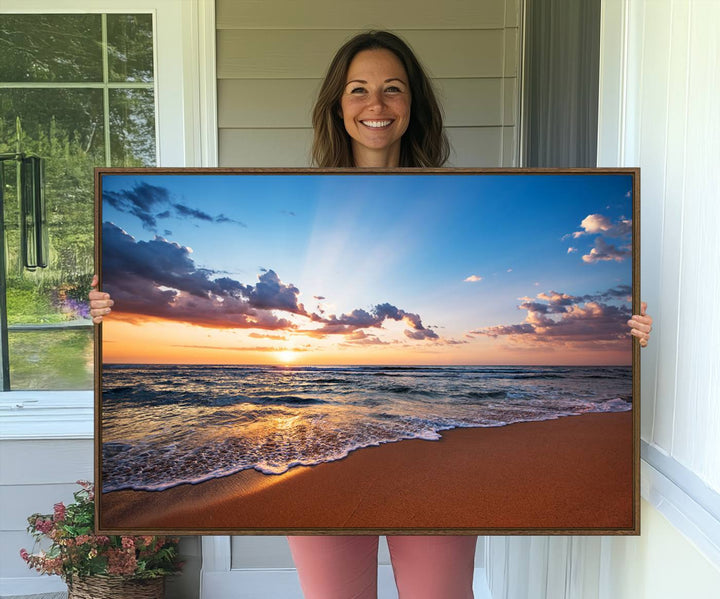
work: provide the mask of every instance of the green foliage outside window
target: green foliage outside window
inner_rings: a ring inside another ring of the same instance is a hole
[[[45,192],[50,253],[48,268],[29,271],[21,264],[19,214],[14,160],[3,162],[6,269],[11,384],[13,389],[79,389],[92,387],[92,327],[64,329],[22,330],[17,326],[54,325],[88,319],[87,298],[94,269],[94,166],[150,166],[155,164],[155,135],[152,15],[0,15],[0,153],[25,152],[45,159]]]

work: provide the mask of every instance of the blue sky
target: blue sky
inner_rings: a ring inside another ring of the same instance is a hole
[[[600,294],[631,284],[629,220],[632,216],[631,175],[474,175],[470,174],[398,175],[327,174],[261,175],[103,175],[103,219],[128,233],[136,244],[164,241],[193,251],[184,255],[209,283],[222,277],[243,284],[247,302],[262,273],[270,270],[278,276],[277,292],[294,295],[304,311],[282,309],[286,304],[258,304],[254,307],[293,319],[294,335],[326,325],[331,315],[345,323],[344,339],[354,334],[367,345],[370,339],[409,345],[403,352],[423,344],[415,338],[382,335],[397,322],[410,323],[408,333],[420,337],[420,331],[434,331],[438,336],[422,338],[426,345],[453,341],[458,351],[474,344],[526,347],[551,343],[552,334],[542,339],[529,327],[539,324],[528,317],[545,315],[541,330],[553,328],[547,318],[562,319],[575,306],[582,310],[588,302],[621,309],[623,302]],[[360,309],[372,314],[375,306],[386,303],[421,319],[420,329],[412,317],[390,318],[364,327],[340,318]],[[182,284],[147,279],[145,283],[170,294],[183,294]],[[111,272],[104,275],[115,297],[124,298],[139,287],[126,284],[125,295]],[[562,334],[563,347],[590,350],[587,329],[581,342]],[[192,323],[186,314],[167,312],[169,321]],[[144,276],[121,266],[117,269],[133,279]],[[526,323],[525,331],[494,328]],[[143,307],[135,305],[130,311],[137,323]],[[551,300],[550,291],[567,296],[565,300]],[[588,318],[601,316],[597,310],[587,310]],[[615,314],[617,322],[630,306]],[[538,305],[543,302],[554,307],[549,311]],[[157,310],[152,318],[165,317]],[[312,313],[318,318],[310,327]]]

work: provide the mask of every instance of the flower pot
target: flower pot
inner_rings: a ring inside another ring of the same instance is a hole
[[[135,579],[116,576],[92,576],[84,578],[77,578],[68,583],[68,599],[164,599],[164,577],[145,579]]]

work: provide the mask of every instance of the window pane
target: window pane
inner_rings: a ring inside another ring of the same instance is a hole
[[[13,89],[4,92],[0,101],[0,152],[15,152],[19,136],[21,151],[45,158],[45,196],[50,253],[50,267],[33,272],[24,270],[20,251],[19,209],[15,182],[16,164],[13,160],[5,162],[5,195],[4,210],[8,285],[28,280],[46,290],[61,282],[74,285],[77,278],[92,273],[94,208],[93,201],[93,166],[104,163],[103,116],[102,90],[54,89],[29,90]],[[9,322],[52,322],[44,319],[18,320],[9,308]],[[17,125],[18,117],[21,131],[18,136]]]
[[[101,18],[98,14],[16,15],[0,14],[0,82],[102,82],[102,54]]]
[[[153,48],[152,15],[148,14],[138,15],[113,15],[107,15],[109,80],[115,82],[153,82]]]
[[[24,268],[20,248],[19,205],[16,181],[17,163],[12,160],[2,163],[5,178],[3,207],[5,225],[7,300],[9,332],[10,379],[11,389],[71,389],[92,388],[92,329],[72,330],[14,331],[16,325],[59,325],[83,320],[89,324],[86,299],[93,270],[94,217],[92,168],[104,161],[102,90],[12,89],[3,94],[0,104],[0,152],[14,151],[18,142],[21,152],[41,156],[45,161],[45,197],[49,252],[49,267],[32,271]]]
[[[24,269],[20,245],[20,217],[16,160],[2,162],[4,230],[9,334],[10,379],[11,389],[92,389],[92,330],[86,301],[94,268],[94,192],[93,167],[106,165],[106,148],[110,150],[113,165],[146,166],[155,165],[155,130],[154,91],[150,89],[110,89],[108,106],[102,88],[62,88],[64,82],[102,84],[102,16],[94,15],[0,15],[0,48],[4,51],[0,68],[0,82],[53,82],[52,88],[4,88],[0,94],[0,153],[20,152],[44,158],[44,184],[49,253],[48,268]],[[109,58],[113,79],[131,82],[153,82],[152,16],[108,15]]]
[[[93,385],[93,332],[91,328],[75,330],[61,330],[9,332],[9,350],[12,357],[10,373],[10,378],[13,390],[41,389],[46,390],[70,390],[91,389]]]
[[[19,117],[22,134],[20,142],[22,151],[35,153],[45,158],[56,157],[61,161],[66,150],[77,150],[92,157],[92,164],[102,165],[104,158],[104,137],[103,94],[101,89],[56,89],[3,89],[0,95],[0,152],[15,151],[17,147],[17,121]]]
[[[156,159],[154,100],[154,90],[140,89],[121,90],[113,89],[110,93],[110,131],[112,166],[134,167],[151,166],[155,164]]]

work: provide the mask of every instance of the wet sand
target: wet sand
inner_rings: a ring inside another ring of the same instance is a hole
[[[474,428],[445,431],[439,441],[407,440],[354,451],[342,460],[309,467],[297,467],[281,475],[265,475],[252,470],[194,485],[188,484],[157,492],[117,491],[105,494],[100,498],[100,529],[105,532],[225,533],[255,528],[255,534],[310,532],[318,528],[402,533],[407,528],[456,529],[492,529],[498,532],[531,529],[581,528],[591,532],[595,529],[629,529],[633,527],[633,489],[632,412],[578,415],[544,422],[521,423],[495,428]]]

